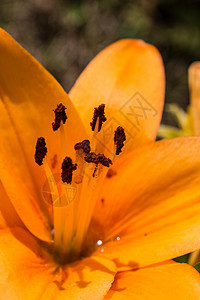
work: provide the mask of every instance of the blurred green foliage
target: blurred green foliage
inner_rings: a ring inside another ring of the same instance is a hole
[[[200,263],[197,263],[194,267],[200,274]]]
[[[93,1],[87,0],[83,1],[73,0],[69,1],[59,0],[0,0],[0,26],[6,30],[48,69],[64,87],[68,91],[79,74],[91,59],[102,49],[109,44],[119,39],[128,37],[133,38],[140,38],[157,46],[161,53],[165,63],[167,83],[166,99],[168,103],[176,103],[185,109],[188,103],[187,68],[194,61],[200,59],[200,2],[196,0],[151,0],[129,1],[111,0]],[[165,114],[164,121],[171,124],[170,116]]]
[[[189,253],[187,254],[186,254],[182,256],[176,257],[178,258],[172,259],[176,262],[181,263],[187,263],[190,255],[190,253]]]

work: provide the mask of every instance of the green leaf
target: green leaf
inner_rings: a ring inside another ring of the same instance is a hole
[[[198,263],[193,267],[200,273],[200,262]]]
[[[174,259],[173,260],[179,263],[187,263],[188,261],[188,260],[190,253],[188,254],[186,254],[182,256],[178,257]]]

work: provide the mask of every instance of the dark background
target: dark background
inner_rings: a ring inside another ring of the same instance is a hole
[[[162,0],[149,0],[133,1],[111,0],[93,1],[87,0],[83,1],[45,0],[0,0],[0,26],[6,30],[49,70],[68,92],[76,78],[91,59],[102,49],[109,44],[119,39],[128,37],[133,38],[140,38],[155,45],[160,51],[165,62],[167,84],[166,97],[166,102],[178,104],[185,109],[189,99],[187,81],[187,68],[194,60],[200,60],[200,2],[196,0],[176,0],[172,1]],[[164,113],[164,122],[173,123],[171,117]]]

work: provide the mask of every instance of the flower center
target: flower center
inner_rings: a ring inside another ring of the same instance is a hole
[[[47,152],[46,143],[44,137],[38,138],[36,146],[35,156],[35,160],[38,165],[43,165],[47,177],[52,199],[53,207],[54,233],[53,242],[54,254],[60,260],[66,262],[76,260],[83,254],[84,248],[84,244],[97,199],[99,196],[103,182],[108,172],[108,168],[112,165],[115,158],[122,150],[126,138],[124,130],[120,125],[116,130],[113,137],[113,147],[115,151],[107,157],[105,152],[105,145],[100,144],[100,138],[98,138],[104,122],[106,121],[104,104],[99,105],[94,111],[92,122],[90,123],[93,133],[91,141],[85,140],[75,144],[74,148],[76,156],[74,163],[70,157],[66,156],[65,149],[65,134],[64,125],[67,119],[66,108],[61,102],[54,111],[55,115],[55,119],[52,125],[53,131],[60,130],[61,142],[61,150],[64,157],[61,168],[61,176],[62,182],[61,189],[59,189],[50,168],[45,159]],[[69,199],[68,194],[70,188],[75,190],[75,194],[72,200]],[[102,246],[103,241],[98,240],[94,246]]]

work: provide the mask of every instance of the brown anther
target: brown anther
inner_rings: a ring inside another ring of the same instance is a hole
[[[62,121],[64,125],[67,119],[67,116],[65,111],[66,109],[66,107],[61,103],[59,104],[58,104],[56,109],[54,110],[53,110],[55,114],[55,118],[53,124],[52,122],[52,127],[54,131],[58,130],[60,126],[61,122]]]
[[[47,149],[46,144],[44,137],[41,137],[37,139],[35,154],[35,161],[40,167],[43,163],[43,160],[47,153]]]
[[[73,172],[74,171],[77,169],[77,164],[73,164],[72,161],[73,160],[69,157],[65,157],[65,158],[62,163],[62,170],[61,177],[63,182],[71,183],[72,182],[72,178]]]
[[[90,141],[88,140],[82,140],[84,141],[75,144],[74,149],[77,150],[82,149],[84,153],[89,153],[91,149],[90,146]]]
[[[97,154],[93,152],[91,152],[87,154],[84,159],[85,159],[86,162],[91,163],[95,163],[96,165],[101,164],[104,166],[109,167],[111,163],[112,166],[112,161],[108,158],[106,158],[104,154]]]
[[[119,126],[115,132],[114,137],[114,142],[116,146],[116,155],[120,155],[118,154],[121,152],[123,151],[120,149],[122,149],[124,145],[124,141],[126,140],[126,136],[124,130],[124,128],[120,126]]]
[[[105,108],[105,104],[102,104],[97,107],[99,108],[94,108],[93,120],[92,121],[90,124],[92,128],[93,132],[95,129],[96,123],[99,117],[98,132],[101,130],[103,122],[104,122],[108,119],[106,119],[104,110]]]
[[[107,158],[106,158],[104,154],[98,154],[99,159],[99,163],[103,165],[103,166],[110,167],[110,163],[112,166],[112,162],[111,159]]]

